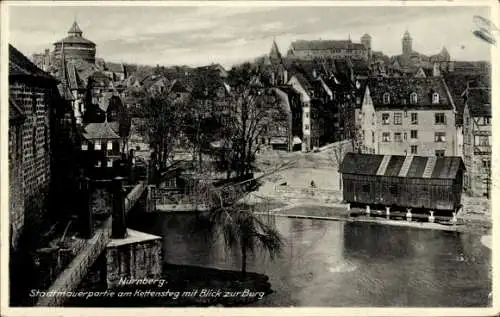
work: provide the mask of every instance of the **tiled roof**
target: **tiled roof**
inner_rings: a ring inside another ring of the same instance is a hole
[[[476,117],[487,116],[491,116],[491,89],[484,89],[476,88],[474,89],[468,89],[467,94],[467,99],[466,103],[469,108],[470,115]]]
[[[87,140],[104,139],[118,139],[121,137],[114,130],[110,123],[106,122],[100,123],[89,123],[84,129],[83,135]]]
[[[307,80],[303,74],[299,72],[298,72],[293,75],[298,81],[303,88],[307,91],[308,91],[313,88],[312,87],[311,83]]]
[[[114,94],[110,92],[105,92],[100,99],[98,104],[100,109],[106,112],[109,105],[110,101]]]
[[[409,156],[389,155],[387,166],[379,176],[395,177],[399,177],[401,171],[405,160],[410,160],[408,170],[405,177],[410,178],[423,178],[425,169],[430,158],[437,160],[430,175],[430,179],[454,179],[460,169],[465,169],[464,165],[460,157],[435,157]],[[347,174],[368,175],[376,175],[384,161],[384,155],[367,154],[351,153],[347,153],[342,162],[340,168],[341,173]]]
[[[288,96],[285,92],[277,88],[272,88],[272,90],[276,95],[280,101],[279,105],[283,108],[281,109],[287,113],[291,113],[291,109],[289,101]]]
[[[442,78],[433,77],[429,78],[397,77],[399,78],[389,77],[369,78],[367,83],[373,103],[375,107],[399,108],[403,107],[412,108],[422,108],[426,109],[431,108],[448,109],[452,109],[452,102],[449,98],[447,93],[446,86]],[[439,104],[432,104],[432,96],[435,91],[439,94]],[[417,104],[410,104],[410,94],[415,92],[417,95]],[[383,95],[388,92],[390,96],[389,104],[383,104]]]
[[[81,36],[70,35],[60,40],[53,44],[62,44],[60,43],[69,44],[85,44],[89,46],[95,47],[96,45],[95,43]]]
[[[464,98],[462,95],[467,87],[467,82],[474,79],[479,75],[472,75],[457,73],[448,73],[443,75],[443,77],[449,89],[450,93],[452,97],[457,111],[456,122],[458,124],[463,124],[463,112],[465,104]]]
[[[18,50],[13,46],[9,44],[9,76],[24,76],[35,77],[39,79],[51,81],[56,81],[55,78],[50,75],[39,68]]]

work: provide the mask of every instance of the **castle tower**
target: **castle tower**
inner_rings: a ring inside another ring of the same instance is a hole
[[[54,43],[54,52],[55,58],[60,59],[62,55],[62,48],[64,42],[64,52],[66,60],[78,60],[76,59],[84,60],[90,63],[95,64],[96,44],[89,40],[83,37],[83,33],[75,20],[73,24],[68,32],[68,36],[58,42]]]
[[[369,34],[365,33],[361,38],[360,43],[364,46],[368,53],[368,60],[371,61],[372,57],[371,39],[371,37]]]
[[[409,57],[412,52],[412,39],[408,31],[406,31],[402,39],[402,54]]]

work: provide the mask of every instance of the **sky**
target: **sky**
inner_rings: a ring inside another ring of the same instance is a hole
[[[46,48],[53,49],[53,43],[65,37],[75,18],[83,32],[83,36],[97,44],[97,56],[109,61],[157,65],[190,65],[195,66],[219,63],[225,67],[269,53],[274,37],[283,55],[293,40],[340,39],[350,38],[357,43],[364,33],[371,34],[373,50],[382,51],[388,55],[401,54],[401,39],[405,30],[409,31],[413,39],[413,49],[426,55],[437,54],[445,45],[453,60],[490,60],[490,45],[473,36],[472,31],[476,29],[473,19],[474,14],[490,18],[490,8],[480,7],[326,7],[303,6],[299,7],[255,6],[163,6],[159,7],[143,6],[86,6],[11,6],[9,8],[9,42],[28,56],[41,52]]]

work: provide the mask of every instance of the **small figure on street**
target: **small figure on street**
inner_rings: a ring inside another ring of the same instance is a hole
[[[314,180],[312,180],[310,184],[312,188],[315,188],[316,186]]]

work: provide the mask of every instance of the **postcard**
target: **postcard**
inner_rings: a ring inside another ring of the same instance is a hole
[[[494,2],[410,1],[255,2],[235,1],[162,1],[49,2],[9,1],[2,3],[2,69],[2,132],[2,218],[2,312],[5,316],[98,315],[286,315],[496,315],[494,236],[496,181],[494,103],[498,101],[499,4]]]

